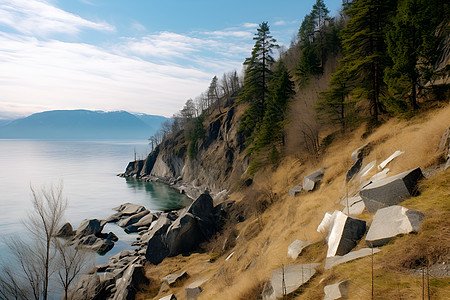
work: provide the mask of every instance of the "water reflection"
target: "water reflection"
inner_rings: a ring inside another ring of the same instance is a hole
[[[127,187],[133,190],[133,192],[141,192],[143,191],[150,196],[151,202],[153,207],[149,208],[154,210],[165,211],[180,209],[190,204],[191,200],[186,196],[173,189],[162,183],[148,182],[143,181],[132,178],[126,178]]]

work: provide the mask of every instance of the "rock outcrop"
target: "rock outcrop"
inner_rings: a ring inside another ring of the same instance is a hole
[[[401,206],[394,205],[386,208],[379,209],[376,213],[365,239],[368,246],[373,247],[381,246],[387,243],[396,236],[402,234],[406,234],[418,231],[424,218],[424,215],[418,211],[408,209]]]

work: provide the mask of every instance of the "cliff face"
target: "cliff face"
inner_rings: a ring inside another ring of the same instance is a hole
[[[196,155],[191,158],[188,154],[189,143],[185,138],[185,134],[180,132],[169,138],[155,148],[153,152],[144,160],[129,163],[124,176],[131,176],[146,180],[156,180],[172,184],[181,191],[186,192],[190,197],[195,198],[206,189],[214,196],[218,197],[225,194],[237,180],[239,180],[248,167],[248,159],[243,152],[243,139],[239,137],[237,132],[242,111],[239,107],[231,107],[218,114],[209,117],[203,124],[205,131],[204,137],[197,142]]]

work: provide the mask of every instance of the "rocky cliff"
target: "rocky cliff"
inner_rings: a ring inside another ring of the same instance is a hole
[[[197,142],[196,153],[192,158],[188,153],[189,144],[183,131],[178,132],[167,138],[150,153],[145,160],[138,160],[129,163],[123,176],[128,177],[134,177],[142,180],[166,182],[192,198],[197,198],[204,190],[208,190],[215,199],[220,198],[231,188],[234,183],[242,177],[248,167],[249,161],[244,152],[244,140],[238,133],[239,122],[242,112],[240,108],[232,106],[220,113],[210,116],[203,124],[205,135]]]

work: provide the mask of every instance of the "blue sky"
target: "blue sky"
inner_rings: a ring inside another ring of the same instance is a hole
[[[288,45],[296,33],[305,14],[310,11],[315,0],[298,1],[290,0],[269,1],[263,0],[218,1],[208,0],[0,0],[0,118],[18,117],[45,110],[62,109],[122,110],[170,116],[180,110],[187,99],[196,97],[207,88],[212,77],[234,70],[241,72],[244,59],[249,56],[253,45],[253,36],[259,23],[268,21],[273,35],[280,45]],[[334,16],[338,11],[341,0],[325,1]]]

